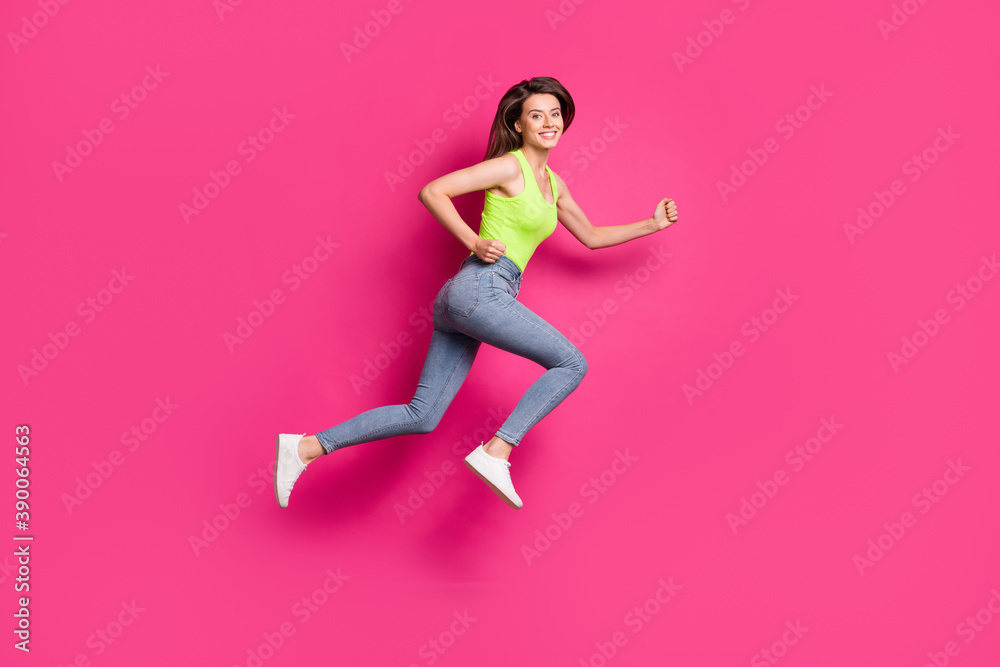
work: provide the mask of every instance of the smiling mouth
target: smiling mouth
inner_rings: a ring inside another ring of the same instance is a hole
[[[540,133],[538,134],[544,138],[549,139],[556,137],[556,133],[557,132],[553,131],[551,132],[546,132]]]

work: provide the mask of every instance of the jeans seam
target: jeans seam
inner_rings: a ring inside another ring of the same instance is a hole
[[[505,308],[511,312],[512,314],[550,337],[554,337],[551,331],[549,331],[540,327],[535,323],[525,318],[507,303],[501,300]],[[542,412],[542,410],[555,400],[555,395],[543,406],[538,408],[528,421],[533,421],[536,415]],[[557,395],[567,386],[572,383],[572,378],[564,384],[556,394]],[[577,349],[577,354],[583,355]],[[545,370],[548,372],[549,368]]]
[[[496,433],[497,436],[499,436],[506,441],[516,446],[519,444],[520,438],[515,438],[511,436],[506,435],[502,430],[498,430]]]
[[[559,390],[545,405],[541,406],[533,413],[528,421],[533,421],[538,414],[542,413],[545,408],[554,401],[556,397],[564,389],[572,383],[572,378],[566,382]],[[560,403],[568,397],[568,394],[559,401]]]
[[[511,295],[515,300],[519,292],[519,286],[505,277],[499,270],[491,272],[494,276],[498,276],[505,283],[515,290],[515,294]],[[490,287],[493,289],[507,293],[503,287],[496,285],[491,276]]]
[[[509,303],[499,299],[503,306],[513,315],[532,326],[533,328],[558,341],[558,339],[553,336],[552,332],[539,326],[534,322],[524,317],[513,308]]]
[[[468,280],[476,280],[475,291],[476,296],[475,301],[467,312],[462,312],[451,307],[450,303],[445,303],[445,310],[460,317],[468,318],[476,308],[480,300],[479,294],[480,290],[480,284],[481,272],[456,280],[454,276],[452,279],[452,288],[456,283]],[[448,301],[450,301],[451,293],[450,288],[446,296]]]
[[[370,431],[365,434],[366,439],[370,435],[408,423],[411,424],[416,424],[424,420],[430,414],[439,403],[444,392],[443,390],[447,387],[457,368],[462,359],[468,354],[468,352],[475,340],[470,338],[471,343],[467,343],[461,355],[458,356],[445,382],[443,383],[442,388],[433,404],[429,407],[425,415],[419,419],[406,422],[398,422],[394,424],[386,425]]]

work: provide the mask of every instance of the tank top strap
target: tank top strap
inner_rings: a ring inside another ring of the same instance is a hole
[[[517,157],[520,164],[522,172],[522,175],[526,178],[531,172],[530,168],[524,155],[522,149],[519,148],[511,152]],[[524,186],[527,187],[527,181]]]
[[[536,195],[541,198],[544,203],[548,203],[538,185],[537,181],[531,168],[523,154],[523,150],[520,148],[512,151],[520,163],[523,177],[525,181],[525,191],[532,185],[534,185],[533,189]],[[558,187],[554,179],[554,175],[550,167],[546,164],[546,169],[550,191],[557,194]]]

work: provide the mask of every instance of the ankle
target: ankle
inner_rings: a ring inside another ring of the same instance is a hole
[[[513,449],[513,445],[495,437],[483,445],[483,451],[489,455],[501,459],[508,460],[510,454]]]
[[[308,436],[301,439],[298,445],[298,457],[306,466],[327,452],[315,436]]]

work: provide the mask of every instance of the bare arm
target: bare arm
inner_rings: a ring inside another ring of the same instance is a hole
[[[676,220],[676,208],[671,199],[663,199],[658,205],[653,217],[632,223],[619,225],[597,226],[592,225],[580,207],[573,199],[563,179],[556,174],[558,186],[557,214],[560,222],[582,243],[589,249],[594,249],[614,246],[661,230]]]
[[[489,247],[496,247],[498,255],[505,251],[505,246],[500,242],[481,239],[461,217],[451,199],[459,195],[490,188],[513,178],[521,169],[515,158],[500,156],[442,176],[432,181],[422,188],[418,195],[419,201],[424,204],[433,216],[461,241],[463,245],[486,261],[496,261],[486,258]]]

